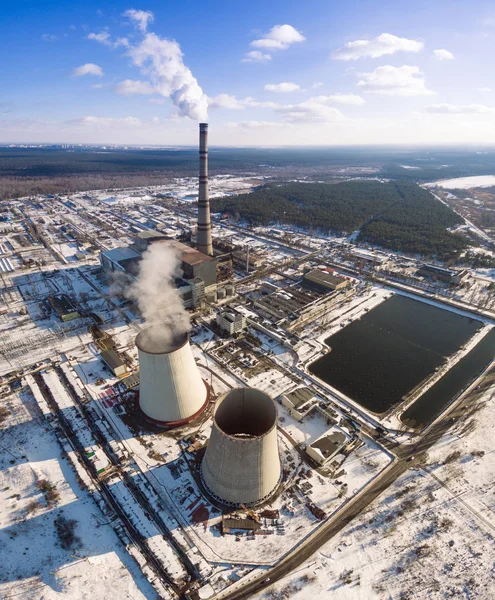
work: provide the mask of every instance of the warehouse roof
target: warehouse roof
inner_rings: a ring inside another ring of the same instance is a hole
[[[119,263],[122,261],[133,258],[139,258],[140,254],[135,250],[130,247],[120,247],[109,250],[106,250],[101,253],[107,257],[110,261]]]
[[[302,406],[305,404],[315,396],[315,392],[311,388],[307,387],[300,387],[293,391],[284,395],[290,401],[294,408],[298,409],[297,408]]]
[[[336,275],[317,269],[309,272],[304,275],[304,279],[313,282],[336,286],[346,281],[344,277]]]
[[[154,243],[162,243],[176,250],[180,255],[182,261],[187,264],[192,265],[196,265],[205,262],[213,261],[213,258],[177,240],[169,239],[159,239]]]
[[[323,436],[310,445],[311,447],[318,450],[322,454],[324,458],[326,458],[331,455],[346,442],[347,436],[342,432],[336,431],[331,433],[330,433]]]
[[[105,350],[101,352],[101,357],[108,366],[113,369],[118,368],[125,365],[124,363],[117,353],[113,350],[109,349],[110,350]]]
[[[223,529],[236,529],[253,530],[257,530],[261,528],[261,525],[255,521],[250,519],[224,518],[222,524]]]

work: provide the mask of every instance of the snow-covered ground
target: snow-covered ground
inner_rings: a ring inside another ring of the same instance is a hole
[[[0,598],[7,600],[11,598],[55,600],[59,598],[103,600],[109,598],[125,598],[136,600],[155,597],[156,593],[131,558],[87,492],[82,488],[55,437],[41,415],[34,400],[27,388],[2,400],[11,413],[0,429],[0,503]],[[74,522],[75,542],[65,549],[61,547],[55,521],[61,517]],[[59,499],[51,503],[47,500],[47,493],[38,488],[46,480],[59,494]]]
[[[407,471],[371,505],[293,573],[253,598],[304,600],[315,597],[325,600],[441,599],[448,598],[493,600],[495,587],[494,561],[495,557],[495,452],[493,446],[495,431],[495,392],[493,388],[483,395],[473,412],[469,412],[450,434],[441,439],[430,451],[427,465]]]
[[[495,175],[484,175],[482,176],[478,176],[464,177],[445,180],[437,181],[430,183],[424,185],[428,187],[440,187],[446,189],[468,189],[476,187],[490,187],[495,185]]]

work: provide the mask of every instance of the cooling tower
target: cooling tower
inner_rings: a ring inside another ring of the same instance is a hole
[[[235,389],[220,397],[215,410],[211,435],[201,467],[201,474],[204,483],[211,494],[225,503],[234,505],[255,504],[269,496],[276,489],[281,477],[281,468],[278,449],[277,432],[277,409],[272,399],[265,393],[252,388]]]
[[[208,184],[208,123],[200,123],[200,145],[199,154],[200,162],[199,185],[198,208],[197,243],[197,249],[203,253],[212,256],[213,254],[211,230],[210,211]]]
[[[136,345],[138,349],[140,373],[139,406],[146,417],[151,421],[159,425],[170,427],[181,425],[189,422],[198,416],[207,407],[209,392],[206,384],[202,379],[192,353],[188,333],[180,334],[167,343],[155,341],[149,334],[149,330],[142,330],[136,338]]]

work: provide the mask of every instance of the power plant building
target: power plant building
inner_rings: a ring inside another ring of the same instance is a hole
[[[305,274],[303,278],[305,284],[322,291],[331,291],[343,289],[349,285],[349,281],[343,277],[319,269],[315,269]]]
[[[147,419],[160,426],[173,427],[185,424],[195,419],[206,409],[209,398],[209,392],[206,384],[202,379],[191,350],[188,333],[181,334],[168,341],[156,341],[148,329],[139,333],[136,339],[136,345],[138,349],[140,375],[139,406]]]
[[[246,316],[233,310],[228,310],[217,313],[216,318],[216,322],[219,327],[231,335],[233,335],[242,331],[246,328],[247,324],[247,320]]]
[[[139,272],[139,264],[142,259],[142,253],[146,251],[151,244],[158,243],[164,244],[175,250],[181,261],[181,268],[183,272],[183,277],[176,278],[175,286],[186,308],[196,307],[207,292],[216,291],[216,259],[206,255],[193,248],[173,239],[168,239],[158,232],[151,230],[139,233],[133,246],[123,247],[102,251],[100,255],[100,262],[105,272],[109,274],[124,274],[132,279],[136,278]]]
[[[214,415],[211,435],[201,467],[202,480],[211,495],[226,504],[235,506],[256,504],[270,496],[277,488],[281,478],[281,467],[279,455],[277,433],[277,408],[272,399],[264,392],[251,388],[240,388],[229,391],[218,399]]]

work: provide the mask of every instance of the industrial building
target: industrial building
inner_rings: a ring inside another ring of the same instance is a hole
[[[57,315],[59,319],[65,322],[78,318],[80,315],[67,295],[63,294],[58,295],[49,297],[48,300],[49,304],[54,311]]]
[[[291,416],[293,416],[299,422],[303,417],[309,413],[317,401],[315,392],[310,387],[299,387],[291,392],[283,394],[280,399],[282,403],[288,410]]]
[[[131,246],[105,250],[100,253],[100,262],[105,272],[114,275],[120,273],[125,274],[132,279],[136,278],[139,272],[139,264],[142,259],[142,253],[153,243],[162,243],[175,250],[180,258],[183,277],[176,277],[175,286],[186,308],[197,307],[206,294],[210,294],[216,292],[216,259],[206,255],[176,240],[168,239],[157,231],[151,230],[144,232],[140,232],[136,237],[135,243]]]
[[[242,331],[246,328],[247,324],[247,320],[246,316],[231,309],[231,310],[219,312],[216,316],[216,322],[219,327],[223,330],[231,335],[233,335]]]
[[[110,369],[115,376],[121,377],[127,373],[127,369],[125,364],[116,352],[112,349],[108,349],[101,352],[101,358]]]
[[[282,474],[278,448],[277,429],[277,408],[272,399],[264,392],[251,388],[240,388],[232,390],[220,397],[215,410],[211,435],[201,467],[201,473],[204,484],[212,496],[226,504],[235,506],[256,504],[270,496],[277,488]]]
[[[172,427],[183,425],[195,419],[206,409],[209,399],[209,391],[207,385],[202,379],[191,350],[188,333],[177,335],[171,340],[155,340],[149,330],[145,329],[139,333],[136,339],[136,345],[138,349],[140,382],[139,393],[139,408],[149,420],[158,425]]]
[[[349,281],[344,277],[319,269],[315,269],[305,274],[303,279],[305,284],[322,291],[331,291],[343,289],[349,285]]]
[[[337,453],[341,451],[350,439],[341,429],[334,427],[319,438],[306,447],[306,452],[318,465],[322,466],[332,459]]]
[[[419,276],[425,277],[430,279],[437,280],[447,283],[453,283],[458,284],[467,276],[468,272],[466,269],[460,270],[446,268],[431,264],[423,263],[416,273]]]
[[[350,253],[345,256],[355,261],[369,263],[375,265],[381,265],[388,260],[386,256],[378,254],[377,252],[372,252],[368,250],[359,248],[353,248]]]

